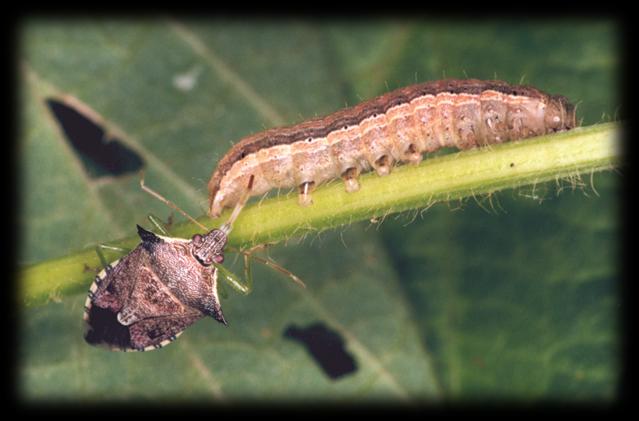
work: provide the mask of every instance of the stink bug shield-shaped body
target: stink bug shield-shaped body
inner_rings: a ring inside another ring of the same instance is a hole
[[[138,233],[142,241],[131,253],[110,265],[98,275],[89,292],[85,308],[85,318],[88,328],[85,338],[90,344],[104,344],[114,349],[125,350],[148,350],[161,347],[172,341],[185,329],[199,319],[207,315],[226,325],[217,293],[217,270],[213,263],[222,263],[223,251],[227,241],[227,234],[222,230],[213,230],[204,235],[196,235],[190,240],[159,236],[138,226]]]
[[[173,341],[189,326],[204,316],[209,316],[226,325],[217,292],[218,269],[215,265],[223,262],[227,237],[245,199],[235,209],[228,222],[219,229],[214,229],[203,235],[196,234],[190,240],[160,236],[138,226],[138,233],[142,241],[136,248],[127,255],[107,266],[96,278],[90,288],[85,305],[84,319],[87,325],[85,338],[88,343],[96,345],[105,345],[113,350],[142,351],[157,349]],[[247,189],[251,190],[252,178]]]

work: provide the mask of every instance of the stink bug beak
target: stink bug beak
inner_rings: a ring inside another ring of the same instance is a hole
[[[234,209],[228,221],[221,226],[220,229],[222,231],[227,235],[229,234],[232,229],[232,226],[250,196],[250,192],[252,188],[254,179],[254,175],[251,175],[248,184],[247,189],[241,199],[237,204]]]

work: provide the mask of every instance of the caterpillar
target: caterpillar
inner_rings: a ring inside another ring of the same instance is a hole
[[[426,153],[445,147],[455,147],[461,150],[532,137],[573,128],[576,124],[575,108],[564,96],[548,94],[530,86],[512,85],[502,81],[468,79],[433,81],[404,87],[321,118],[316,118],[291,126],[266,130],[246,137],[234,145],[220,160],[209,181],[209,215],[214,218],[219,216],[224,208],[232,207],[241,199],[250,176],[255,176],[251,195],[261,195],[272,189],[298,187],[300,205],[307,206],[312,203],[311,191],[320,184],[339,176],[344,180],[346,191],[354,192],[360,189],[358,178],[361,173],[373,169],[381,176],[388,175],[396,162],[418,164]]]

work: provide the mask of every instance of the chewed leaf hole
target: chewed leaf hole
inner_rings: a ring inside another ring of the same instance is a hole
[[[336,332],[328,328],[322,323],[316,323],[302,328],[295,325],[289,326],[284,333],[284,337],[297,341],[304,345],[309,353],[323,370],[327,376],[334,380],[357,370],[357,365],[355,360],[351,354],[346,351],[342,337]]]
[[[85,116],[77,110],[64,103],[49,98],[46,102],[62,129],[71,145],[91,178],[98,178],[106,176],[118,176],[130,173],[138,173],[145,163],[139,155],[124,145],[116,138],[107,138],[105,129]]]

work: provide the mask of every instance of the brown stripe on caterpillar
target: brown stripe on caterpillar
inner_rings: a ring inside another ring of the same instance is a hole
[[[395,162],[420,163],[423,153],[435,151],[443,147],[455,147],[465,149],[514,140],[575,128],[575,109],[564,96],[550,95],[530,86],[511,85],[501,81],[468,80],[442,80],[404,87],[321,118],[312,119],[292,126],[271,129],[246,137],[233,146],[220,161],[208,184],[211,216],[218,217],[224,208],[234,206],[244,192],[249,177],[254,174],[255,180],[251,195],[260,195],[274,188],[288,188],[297,186],[300,190],[300,204],[307,205],[311,203],[310,192],[315,186],[334,178],[343,177],[347,192],[359,190],[358,175],[373,168],[379,175],[387,175]]]

